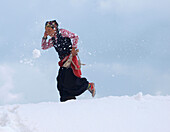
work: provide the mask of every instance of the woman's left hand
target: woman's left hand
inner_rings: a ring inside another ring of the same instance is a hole
[[[79,51],[75,49],[77,48],[72,48],[71,54],[73,55],[71,56],[76,56],[78,52]]]

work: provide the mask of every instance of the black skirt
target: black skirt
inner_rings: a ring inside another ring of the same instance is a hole
[[[60,67],[59,72],[57,78],[57,87],[59,91],[60,95],[60,101],[62,102],[72,99],[76,99],[75,95],[76,96],[78,96],[87,90],[89,82],[88,82],[86,78],[80,78],[74,75],[72,68],[68,68]]]

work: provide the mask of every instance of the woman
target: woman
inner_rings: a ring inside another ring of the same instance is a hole
[[[81,78],[81,74],[80,65],[79,63],[76,55],[77,55],[78,50],[76,50],[78,41],[78,36],[71,32],[65,29],[60,29],[59,30],[57,21],[55,20],[51,21],[47,21],[45,25],[45,30],[44,35],[42,39],[42,49],[45,50],[49,48],[54,47],[59,56],[60,61],[59,62],[60,69],[59,70],[57,78],[57,87],[59,91],[60,95],[60,101],[63,102],[72,99],[76,99],[76,96],[78,96],[87,90],[89,90],[91,93],[93,98],[95,96],[95,92],[94,83],[89,83],[86,78]],[[50,38],[47,43],[47,36],[48,36],[52,37]]]

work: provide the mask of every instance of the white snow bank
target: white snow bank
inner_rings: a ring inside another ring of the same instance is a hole
[[[143,96],[141,92],[139,94],[131,97],[127,96],[117,97],[109,97],[97,99],[70,101],[63,103],[51,102],[47,102],[36,104],[13,105],[5,106],[0,106],[0,132],[170,132],[170,125],[169,127],[170,119],[170,96],[153,96],[147,95]]]

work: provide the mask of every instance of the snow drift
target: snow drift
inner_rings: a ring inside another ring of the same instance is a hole
[[[45,102],[37,104],[21,104],[1,106],[0,109],[0,132],[170,132],[170,96],[154,96],[146,95],[144,96],[140,93],[134,96],[108,97],[98,99],[80,100],[73,101],[73,100],[64,103],[52,102]]]

